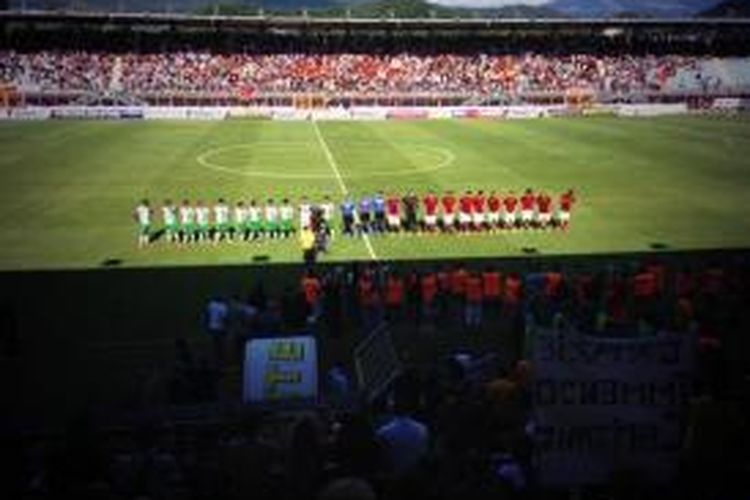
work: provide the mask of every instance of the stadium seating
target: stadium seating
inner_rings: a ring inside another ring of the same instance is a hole
[[[582,54],[557,56],[529,53],[522,55],[490,55],[420,54],[404,53],[389,55],[343,53],[315,55],[298,53],[282,54],[215,54],[189,51],[152,54],[80,52],[43,52],[23,53],[3,50],[0,54],[0,80],[31,92],[74,92],[92,95],[123,94],[142,97],[174,94],[220,96],[254,95],[260,93],[349,93],[377,95],[433,93],[450,93],[462,95],[515,95],[531,93],[564,93],[572,90],[622,94],[650,92],[748,88],[750,84],[750,59],[714,59],[706,57],[666,56],[601,56]]]

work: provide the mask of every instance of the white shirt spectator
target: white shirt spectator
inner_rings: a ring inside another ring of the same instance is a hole
[[[414,469],[427,454],[429,441],[429,431],[425,425],[407,416],[397,416],[377,430],[377,436],[382,440],[392,473],[397,476],[402,475]]]
[[[228,304],[220,298],[214,298],[209,301],[206,309],[207,319],[207,326],[210,334],[223,334],[226,330],[227,320],[229,312]]]

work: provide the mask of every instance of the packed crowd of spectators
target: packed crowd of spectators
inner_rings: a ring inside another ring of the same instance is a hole
[[[518,55],[502,55],[483,53],[464,55],[446,53],[426,54],[409,53],[387,54],[338,53],[330,54],[290,53],[286,54],[218,53],[183,51],[156,53],[120,53],[43,51],[28,53],[0,50],[0,81],[10,82],[26,88],[49,92],[75,91],[98,94],[117,93],[133,96],[156,94],[190,94],[248,96],[264,93],[296,93],[301,92],[379,94],[406,93],[449,93],[483,95],[514,95],[539,92],[562,93],[572,91],[626,93],[658,92],[670,89],[670,82],[680,70],[693,70],[708,58],[683,56],[610,56],[586,54],[552,55],[529,53]]]
[[[463,353],[411,366],[379,398],[347,408],[320,408],[281,413],[261,410],[195,420],[146,420],[134,426],[106,431],[89,418],[78,419],[60,438],[18,438],[3,449],[14,458],[12,480],[5,485],[18,497],[75,497],[120,499],[265,498],[378,499],[401,498],[570,498],[569,492],[541,492],[535,482],[529,384],[534,367],[519,357],[509,363],[485,363],[483,354],[467,355]],[[742,262],[725,262],[696,267],[673,266],[665,262],[652,261],[600,271],[548,269],[542,272],[504,273],[497,302],[491,286],[480,307],[487,313],[498,307],[500,316],[532,311],[541,322],[560,313],[576,318],[607,316],[604,326],[634,325],[645,320],[658,327],[679,331],[708,328],[714,332],[701,338],[704,350],[720,349],[723,331],[735,322],[746,297],[747,270]],[[214,317],[209,329],[242,331],[245,321],[265,323],[254,327],[256,333],[265,328],[297,328],[295,321],[324,325],[337,310],[331,294],[340,294],[342,310],[351,307],[361,313],[376,302],[383,305],[383,315],[394,324],[415,322],[434,297],[424,283],[446,271],[446,287],[437,286],[437,296],[444,296],[445,306],[435,309],[441,323],[464,324],[464,308],[473,300],[467,286],[476,277],[482,282],[498,271],[459,265],[449,268],[396,269],[379,266],[355,266],[304,275],[297,294],[300,300],[276,299],[257,290],[247,301],[212,299]],[[735,466],[690,474],[693,458],[686,459],[684,474],[667,498],[709,498],[730,487],[722,478],[738,473]],[[213,398],[212,375],[194,360],[190,347],[181,341],[176,343],[176,361],[186,373],[192,370],[196,400]],[[577,491],[578,498],[635,498],[635,494],[653,495],[657,491],[631,477],[628,481]],[[335,365],[322,381],[322,392],[354,390],[351,371],[342,365]],[[724,439],[742,427],[741,416],[731,408],[722,413],[722,426],[711,428],[713,438]],[[730,440],[720,446],[723,453],[738,453],[743,442]],[[402,305],[397,303],[393,280],[402,278],[405,286]],[[726,390],[722,381],[713,394]],[[368,297],[371,281],[376,295]],[[172,390],[184,391],[190,384]],[[706,406],[702,398],[696,408]]]
[[[92,417],[77,418],[58,440],[44,436],[15,439],[2,448],[14,465],[3,488],[15,498],[180,499],[222,498],[235,499],[320,499],[454,498],[465,495],[475,498],[515,498],[529,489],[529,439],[524,428],[528,416],[527,365],[521,362],[506,373],[493,369],[476,378],[464,360],[447,359],[428,368],[408,370],[393,384],[391,391],[369,404],[345,412],[313,409],[280,415],[258,410],[207,421],[147,421],[123,428],[102,428]]]
[[[407,268],[391,264],[336,266],[316,270],[312,267],[302,275],[297,289],[289,287],[279,296],[269,296],[259,288],[245,301],[238,296],[228,299],[215,297],[208,303],[206,314],[209,333],[230,334],[241,331],[270,334],[306,329],[336,338],[349,333],[363,337],[383,322],[396,326],[405,326],[414,331],[438,326],[467,333],[479,330],[486,320],[494,327],[497,321],[523,322],[529,319],[549,325],[564,320],[582,331],[604,335],[653,334],[659,331],[687,332],[700,327],[708,344],[717,341],[716,337],[736,323],[746,292],[743,282],[748,272],[743,260],[698,267],[674,266],[658,259],[595,269],[564,270],[555,266],[523,273],[488,264],[483,266],[456,264]],[[522,326],[513,333],[524,332]]]
[[[3,452],[9,458],[4,486],[13,498],[197,499],[202,498],[336,499],[455,498],[571,498],[572,493],[540,491],[535,481],[530,386],[533,367],[519,355],[504,363],[485,362],[487,353],[467,353],[457,347],[455,353],[426,363],[407,363],[405,371],[378,397],[346,407],[318,407],[280,413],[268,410],[214,412],[203,418],[150,417],[124,427],[105,428],[90,415],[76,420],[62,434],[14,437],[4,441]],[[700,333],[702,352],[719,352],[730,331],[743,329],[741,311],[747,300],[748,267],[742,258],[686,266],[656,259],[613,266],[530,269],[523,273],[506,269],[460,265],[443,267],[359,265],[320,268],[303,274],[300,283],[277,296],[260,286],[247,297],[214,298],[208,303],[206,325],[210,335],[263,335],[294,331],[305,325],[320,336],[354,335],[367,329],[369,310],[394,326],[406,325],[413,334],[424,321],[465,335],[473,331],[466,310],[473,304],[494,318],[529,318],[553,324],[562,314],[586,331],[607,335],[651,334],[658,329]],[[698,400],[694,426],[705,443],[687,451],[680,482],[666,494],[666,498],[720,498],[730,488],[742,461],[723,467],[724,460],[705,461],[705,453],[719,446],[723,457],[741,452],[744,441],[735,434],[743,422],[733,405],[722,409],[720,425],[705,424],[705,399]],[[177,340],[172,395],[178,403],[212,401],[221,367],[198,357],[193,347]],[[635,476],[627,480],[575,492],[576,498],[634,498],[657,494]],[[336,362],[322,379],[321,390],[326,397],[334,391],[355,391],[352,369]],[[716,397],[732,385],[719,376],[718,383],[702,385]],[[700,374],[728,370],[721,362],[699,367]],[[522,336],[523,321],[513,328],[514,335]],[[637,326],[645,322],[651,326],[645,331]]]

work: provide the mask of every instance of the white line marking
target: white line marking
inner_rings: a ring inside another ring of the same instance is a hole
[[[326,179],[330,177],[330,173],[313,174],[277,172],[282,171],[287,167],[271,164],[255,165],[251,163],[233,167],[212,162],[210,158],[226,151],[242,149],[254,149],[258,147],[276,152],[288,151],[290,146],[313,146],[317,149],[320,145],[303,142],[284,142],[262,141],[252,144],[240,144],[220,147],[207,150],[195,157],[196,161],[204,167],[213,170],[243,176],[277,179],[305,180],[310,179]],[[383,171],[369,170],[363,174],[350,174],[349,178],[370,177],[394,177],[409,176],[436,171],[445,168],[454,162],[455,156],[450,150],[440,147],[408,142],[400,142],[396,145],[408,146],[412,152],[419,151],[434,154],[440,157],[440,161],[434,164],[409,170]],[[354,140],[347,143],[372,145],[372,142]],[[247,167],[259,168],[259,170],[239,170]]]
[[[345,184],[335,160],[330,150],[321,133],[316,120],[313,119],[312,122],[315,133],[319,143],[338,182],[340,188],[344,196],[348,195],[348,190]],[[368,235],[364,233],[363,238],[365,245],[372,260],[377,260],[377,256],[373,248]]]
[[[316,120],[312,120],[313,127],[318,141],[337,180],[343,195],[348,195],[348,190],[344,182],[335,160],[330,150],[321,133]]]

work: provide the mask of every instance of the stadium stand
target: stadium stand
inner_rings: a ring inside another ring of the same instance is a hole
[[[747,89],[750,63],[749,59],[715,60],[706,58],[675,56],[649,57],[613,57],[573,54],[566,57],[535,54],[496,56],[485,54],[466,56],[447,54],[431,55],[399,54],[386,56],[355,54],[219,55],[196,52],[180,52],[165,54],[119,54],[39,52],[30,54],[3,52],[0,56],[0,69],[4,80],[22,87],[51,93],[88,92],[102,95],[119,91],[137,97],[174,94],[235,95],[242,93],[287,93],[304,92],[382,94],[397,93],[451,93],[467,95],[546,93],[558,94],[577,89],[600,93],[640,93],[652,91],[721,89],[730,91]]]
[[[56,18],[17,15],[0,18],[7,25],[13,25],[0,42],[0,81],[15,85],[30,103],[102,102],[109,100],[157,104],[231,104],[290,103],[295,94],[308,93],[350,103],[375,97],[389,97],[397,102],[427,103],[562,101],[569,92],[590,93],[602,101],[630,99],[671,99],[699,92],[733,96],[747,95],[750,64],[746,51],[747,33],[741,21],[719,25],[711,21],[648,25],[573,23],[539,35],[519,21],[514,24],[488,20],[483,28],[458,23],[446,32],[426,22],[399,23],[398,34],[383,32],[377,24],[359,23],[348,26],[346,20],[312,20],[301,26],[294,20],[257,20],[181,18],[107,17],[110,32],[105,35],[88,24],[97,17],[68,15],[69,27],[53,29],[45,25]],[[45,37],[33,37],[35,29],[51,30]]]
[[[417,491],[422,498],[455,498],[458,494],[482,498],[568,498],[569,492],[548,492],[535,485],[531,459],[529,363],[518,356],[485,364],[481,350],[468,363],[466,355],[451,355],[410,365],[384,395],[369,404],[346,408],[319,407],[301,412],[244,411],[217,401],[215,373],[203,366],[195,347],[178,340],[168,398],[180,405],[167,414],[153,414],[153,400],[143,416],[115,426],[87,416],[62,433],[20,434],[3,452],[23,456],[18,472],[5,487],[24,495],[82,494],[127,499],[142,495],[157,498],[247,497],[250,493],[261,498],[300,498],[302,484],[307,492],[320,491],[331,481],[354,476],[366,482],[380,498],[402,498]],[[726,406],[721,429],[699,420],[704,396],[721,397],[735,384],[725,363],[725,345],[747,299],[747,264],[742,256],[717,263],[688,265],[647,258],[610,269],[553,267],[522,273],[518,303],[504,292],[500,300],[484,304],[485,314],[495,312],[509,324],[516,324],[512,316],[533,314],[541,324],[555,322],[560,314],[594,330],[604,337],[635,335],[633,327],[646,321],[650,326],[636,335],[650,335],[653,328],[700,334],[701,371],[697,381],[700,397],[691,402],[689,432],[708,436],[702,439],[736,440],[722,449],[726,456],[738,457],[743,448],[741,417],[736,407]],[[389,278],[401,276],[408,282],[435,273],[447,287],[438,287],[436,316],[427,320],[439,324],[462,323],[462,308],[471,291],[453,293],[453,276],[487,276],[487,268],[388,267],[383,265],[330,268],[320,276],[324,291],[315,298],[321,305],[300,300],[284,311],[285,319],[297,315],[292,309],[300,307],[320,308],[320,337],[330,336],[331,292],[339,293],[349,318],[357,318],[364,305],[358,284],[365,278],[377,284],[377,296],[386,297]],[[643,494],[682,498],[712,498],[735,487],[736,465],[713,466],[692,453],[703,445],[694,442],[685,454],[685,467],[670,493],[635,478],[630,486]],[[425,430],[429,445],[414,455],[415,461],[395,464],[385,434]],[[431,297],[418,292],[414,304],[407,295],[402,296],[404,315],[390,318],[396,332],[412,336],[430,326],[417,327]],[[610,486],[579,490],[586,499],[621,494],[616,480]],[[399,429],[380,427],[392,414],[388,401],[393,399]],[[502,289],[517,276],[500,265]],[[250,299],[261,318],[267,300]],[[232,334],[243,336],[258,331],[251,321],[250,330],[239,329]],[[526,328],[521,324],[507,331],[517,336]],[[689,475],[693,467],[704,467],[698,477]]]

